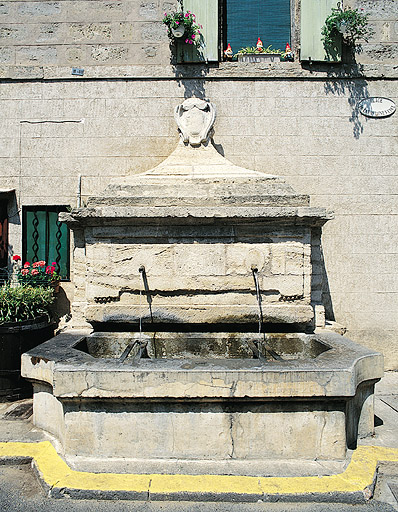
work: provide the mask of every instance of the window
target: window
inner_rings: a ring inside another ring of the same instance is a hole
[[[327,61],[333,61],[337,62],[341,60],[341,48],[332,59],[325,54],[321,32],[326,17],[331,13],[331,9],[337,6],[339,0],[183,0],[184,10],[190,10],[196,14],[198,22],[203,25],[203,40],[204,46],[198,50],[194,45],[177,44],[177,62],[217,61],[222,59],[222,53],[229,42],[235,54],[243,47],[256,45],[258,36],[262,40],[265,47],[271,44],[273,48],[284,50],[288,41],[298,57],[298,46],[300,46],[300,60]],[[300,17],[300,45],[298,45],[298,26],[294,24],[294,19]],[[294,11],[295,15],[290,14]]]
[[[262,41],[265,48],[271,45],[275,49],[285,50],[286,44],[291,42],[291,29],[290,0],[225,0],[226,36],[226,42],[231,44],[234,53],[238,52],[242,47],[252,46],[256,46],[258,36]]]
[[[23,261],[35,262],[36,261],[44,260],[48,263],[56,262],[57,265],[56,270],[61,276],[63,280],[69,280],[69,231],[66,225],[58,221],[58,213],[67,209],[65,206],[25,206],[23,209],[23,240],[22,253]]]
[[[199,51],[192,45],[178,44],[177,57],[177,62],[218,61],[222,56],[222,52],[226,47],[227,43],[230,43],[234,52],[238,52],[240,48],[247,46],[255,46],[259,37],[261,38],[265,47],[271,45],[275,48],[285,49],[286,43],[291,42],[291,27],[290,0],[183,0],[183,10],[189,10],[196,14],[198,22],[203,25],[203,41],[204,45]]]

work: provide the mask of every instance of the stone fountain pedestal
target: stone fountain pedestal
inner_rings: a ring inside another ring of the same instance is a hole
[[[34,383],[34,423],[57,437],[65,457],[98,457],[106,459],[244,461],[299,458],[306,460],[344,459],[347,447],[354,447],[358,437],[373,433],[373,388],[383,373],[382,356],[333,333],[313,334],[315,326],[322,326],[322,270],[320,254],[321,226],[333,216],[324,209],[311,207],[308,196],[298,194],[279,177],[237,167],[218,153],[209,138],[216,111],[211,103],[191,98],[175,109],[182,138],[177,148],[162,164],[143,174],[133,175],[111,182],[102,196],[90,198],[87,206],[60,215],[74,232],[74,279],[76,287],[73,315],[75,327],[94,327],[96,334],[80,333],[74,329],[23,355],[22,374]]]

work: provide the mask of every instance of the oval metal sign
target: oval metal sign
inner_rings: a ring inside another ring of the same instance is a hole
[[[395,103],[391,100],[387,98],[381,97],[371,97],[363,100],[359,103],[359,109],[362,114],[368,117],[376,118],[380,118],[385,117],[392,115],[396,111],[396,107]]]

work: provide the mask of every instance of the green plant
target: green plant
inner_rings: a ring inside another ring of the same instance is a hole
[[[21,285],[38,286],[51,286],[52,283],[60,280],[60,275],[55,271],[56,267],[56,262],[54,262],[50,265],[46,265],[46,262],[42,260],[31,264],[26,261],[22,268],[18,267],[16,273],[18,281]],[[16,255],[13,257],[13,261],[18,265],[21,260],[20,256]]]
[[[271,44],[266,48],[259,48],[255,46],[252,47],[248,46],[240,49],[235,55],[257,54],[283,54],[283,52],[279,49],[273,49]]]
[[[54,300],[53,289],[39,286],[22,286],[12,287],[5,285],[0,288],[0,324],[8,322],[21,322],[27,320],[33,319],[39,316],[45,315],[49,318],[49,306]]]
[[[174,37],[172,29],[180,28],[182,24],[184,28],[184,33],[183,38],[187,44],[195,44],[199,43],[202,25],[196,23],[196,16],[190,11],[185,12],[181,11],[182,12],[174,12],[167,14],[167,12],[164,13],[163,23],[168,27],[168,36],[174,41]]]
[[[374,32],[368,24],[368,15],[363,13],[362,10],[347,8],[343,8],[341,3],[337,3],[337,8],[332,8],[332,12],[326,19],[321,32],[326,52],[335,46],[336,42],[336,38],[341,37],[345,44],[352,47],[357,50],[358,48],[358,42],[361,38],[367,42]]]

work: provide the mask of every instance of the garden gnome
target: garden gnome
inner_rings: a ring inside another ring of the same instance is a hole
[[[289,44],[289,43],[286,44],[285,53],[285,59],[288,60],[293,60],[293,53]]]
[[[259,52],[260,50],[260,53],[263,49],[263,43],[260,38],[259,36],[256,47]]]
[[[226,58],[230,60],[233,56],[233,51],[231,47],[230,43],[228,43],[227,47],[224,51],[224,54]]]

